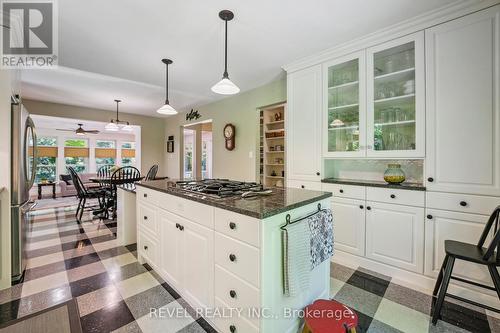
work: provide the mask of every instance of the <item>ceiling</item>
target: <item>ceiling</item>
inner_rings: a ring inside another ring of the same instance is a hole
[[[185,0],[151,0],[147,1],[127,0],[66,0],[58,2],[59,20],[59,68],[52,70],[26,70],[22,75],[22,89],[24,98],[113,110],[115,97],[123,99],[120,111],[159,117],[155,111],[164,103],[165,66],[159,61],[167,56],[175,62],[169,67],[170,81],[170,102],[177,110],[186,110],[224,97],[211,92],[210,87],[221,78],[223,70],[223,21],[217,17],[220,9],[231,9],[235,14],[235,19],[229,23],[229,38],[228,62],[230,78],[244,91],[266,84],[283,76],[282,65],[442,6],[458,0],[317,0],[313,2],[298,0],[215,0],[207,1]]]

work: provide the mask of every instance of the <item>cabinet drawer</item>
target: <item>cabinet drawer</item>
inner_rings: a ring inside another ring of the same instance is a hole
[[[155,268],[158,266],[158,244],[156,240],[142,232],[141,231],[139,238],[139,243],[138,250],[139,254],[143,256],[148,262],[150,264]]]
[[[245,242],[257,247],[260,247],[259,235],[260,225],[260,220],[250,217],[225,210],[216,208],[215,211],[215,230],[228,236]]]
[[[260,305],[259,294],[259,290],[243,280],[225,270],[218,265],[215,265],[215,297],[221,300],[231,308],[249,309],[253,308],[257,309]],[[247,318],[248,320],[258,326],[258,318]],[[248,317],[248,313],[244,313],[243,315]]]
[[[214,318],[214,322],[219,332],[224,333],[231,333],[235,332],[242,333],[258,333],[259,329],[251,324],[250,322],[240,316],[238,316],[237,311],[231,310],[229,306],[222,301],[216,297],[215,300],[215,307],[221,311],[224,314],[228,317],[222,316],[218,316]]]
[[[411,206],[424,207],[425,199],[425,191],[400,190],[400,189],[385,188],[367,187],[367,201],[371,201],[391,203]]]
[[[294,180],[288,180],[287,183],[287,187],[298,188],[312,190],[321,191],[321,183],[319,182],[310,181]]]
[[[228,237],[216,232],[215,235],[215,262],[227,270],[250,283],[259,288],[259,249]]]
[[[366,188],[363,186],[346,185],[342,184],[336,184],[322,183],[322,190],[332,193],[334,197],[345,198],[357,199],[361,200],[365,200],[365,194]]]
[[[140,202],[144,202],[150,204],[158,206],[161,204],[161,193],[157,191],[143,187],[137,185],[136,190],[137,200]]]
[[[490,215],[497,206],[500,205],[500,197],[479,196],[475,195],[457,194],[433,192],[427,192],[427,200],[426,207],[436,209],[448,210],[467,213],[472,213]]]
[[[143,203],[138,204],[137,222],[140,228],[143,228],[155,234],[159,233],[158,232],[158,225],[156,213],[156,209],[153,207]]]

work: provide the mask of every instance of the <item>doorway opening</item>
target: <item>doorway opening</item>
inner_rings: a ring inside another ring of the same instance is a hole
[[[182,163],[182,172],[181,177],[184,179],[205,179],[212,178],[212,160],[213,156],[212,149],[212,120],[208,120],[183,126],[182,130],[183,136],[183,145],[182,150],[183,154]]]

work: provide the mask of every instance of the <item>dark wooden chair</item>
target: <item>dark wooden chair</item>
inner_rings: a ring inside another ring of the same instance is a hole
[[[432,317],[432,323],[435,325],[440,316],[441,309],[444,302],[445,297],[449,297],[486,309],[496,312],[500,312],[500,310],[468,299],[447,293],[448,286],[451,279],[495,291],[500,299],[500,276],[496,268],[500,265],[500,231],[498,227],[500,216],[500,206],[498,206],[491,215],[487,222],[477,245],[451,240],[445,240],[445,251],[446,255],[439,273],[433,293],[433,299],[432,304],[433,308]],[[452,275],[453,266],[456,259],[462,260],[480,265],[487,266],[493,282],[493,286],[489,286]],[[483,247],[486,240],[491,231],[492,227],[494,227],[491,241],[487,248]]]
[[[97,174],[98,178],[110,178],[112,173],[110,169],[114,166],[112,165],[105,165],[103,166],[102,166],[98,169]],[[109,183],[103,182],[101,181],[99,184],[101,188],[109,188]]]
[[[113,218],[116,218],[117,198],[117,184],[125,184],[132,183],[136,181],[141,177],[140,172],[138,169],[132,166],[125,166],[114,171],[110,178],[111,188],[111,198],[112,202],[108,201],[106,205],[108,207],[113,207]]]
[[[85,187],[83,182],[74,168],[68,167],[69,172],[76,190],[79,201],[75,216],[78,223],[81,223],[81,219],[83,215],[84,210],[87,208],[93,209],[96,206],[86,207],[87,199],[98,199],[99,205],[99,210],[102,210],[104,202],[104,191],[98,188],[96,189],[88,189]]]
[[[149,170],[145,177],[144,181],[154,180],[156,177],[158,170],[158,165],[153,165]]]

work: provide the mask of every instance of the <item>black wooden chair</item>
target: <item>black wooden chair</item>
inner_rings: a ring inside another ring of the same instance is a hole
[[[147,174],[146,175],[144,180],[148,181],[150,180],[154,180],[156,177],[158,170],[158,165],[153,165],[149,170]]]
[[[495,291],[500,299],[500,276],[496,268],[500,265],[500,232],[499,228],[500,210],[500,206],[498,206],[491,215],[484,229],[477,245],[450,240],[445,240],[445,251],[446,255],[439,273],[433,293],[433,299],[432,304],[433,308],[432,319],[432,323],[435,325],[440,316],[441,309],[444,302],[445,296],[452,298],[483,308],[496,312],[500,312],[498,309],[447,293],[448,286],[451,279]],[[452,275],[453,266],[456,259],[462,260],[480,265],[487,266],[493,282],[493,287],[458,277]],[[483,246],[493,226],[494,227],[491,241],[487,248]]]
[[[98,188],[96,189],[87,189],[84,185],[81,179],[73,167],[68,167],[72,180],[76,190],[79,201],[75,216],[78,223],[81,223],[81,219],[83,215],[84,210],[87,208],[93,209],[96,206],[86,207],[87,199],[98,199],[99,205],[99,210],[103,210],[104,200],[104,191]]]
[[[105,165],[103,166],[102,166],[98,169],[97,174],[98,178],[110,178],[111,174],[112,174],[111,169],[114,166],[112,165]],[[99,184],[101,188],[110,188],[109,183],[103,182],[101,181]]]
[[[110,182],[112,185],[110,199],[111,197],[112,202],[108,201],[106,204],[107,207],[113,207],[113,218],[116,218],[117,198],[117,184],[125,184],[132,183],[136,181],[141,178],[140,172],[138,169],[132,166],[125,166],[113,172],[110,178]]]

